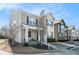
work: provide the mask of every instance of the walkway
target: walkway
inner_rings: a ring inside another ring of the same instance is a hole
[[[0,55],[12,55],[12,53],[9,53],[2,50],[0,50]]]
[[[58,43],[66,46],[73,47],[75,47],[77,45],[69,44],[64,43],[60,42],[56,42]]]

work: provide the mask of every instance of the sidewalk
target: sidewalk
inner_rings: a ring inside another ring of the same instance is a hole
[[[2,43],[6,41],[8,39],[0,39],[0,43]]]
[[[71,47],[75,47],[77,45],[69,44],[60,42],[56,42],[62,45],[68,46]]]
[[[0,55],[12,55],[12,53],[9,53],[2,50],[0,50]]]

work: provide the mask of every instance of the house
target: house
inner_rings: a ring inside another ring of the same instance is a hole
[[[61,20],[55,20],[54,16],[50,13],[45,14],[43,10],[40,14],[40,16],[38,16],[31,14],[30,13],[18,10],[14,10],[13,12],[12,10],[10,21],[10,26],[11,38],[15,41],[22,44],[25,42],[27,43],[32,40],[35,40],[40,41],[46,43],[47,43],[47,38],[50,37],[55,38],[57,40],[60,38],[62,38],[62,35],[59,34],[62,34],[62,30],[61,32],[63,26],[64,29],[66,26],[66,25],[63,19]]]
[[[79,40],[79,30],[78,30],[72,25],[70,26],[68,26],[68,37],[71,41],[75,40]]]
[[[68,34],[67,27],[63,19],[61,20],[55,20],[54,23],[54,38],[58,40],[68,40],[68,36],[67,38]]]

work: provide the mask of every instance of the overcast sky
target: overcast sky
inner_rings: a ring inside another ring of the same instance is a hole
[[[51,12],[55,18],[57,20],[61,20],[63,18],[66,24],[69,25],[75,25],[77,29],[78,27],[79,29],[79,4],[63,4],[65,3],[61,4],[54,4],[56,3],[52,4],[44,4],[46,3],[42,4],[30,4],[26,3],[24,4],[18,3],[16,4],[0,4],[0,26],[7,25],[9,24],[10,16],[12,10],[15,9],[15,10],[18,9],[23,10],[30,13],[37,15],[39,15],[42,10],[44,9],[46,13]]]

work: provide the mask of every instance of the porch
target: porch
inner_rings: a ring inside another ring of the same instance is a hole
[[[35,41],[35,44],[38,43],[42,42],[47,43],[47,32],[45,28],[43,28],[31,26],[24,25],[23,29],[22,30],[22,43],[25,44],[23,43],[28,43],[32,44],[33,42],[33,45]]]

